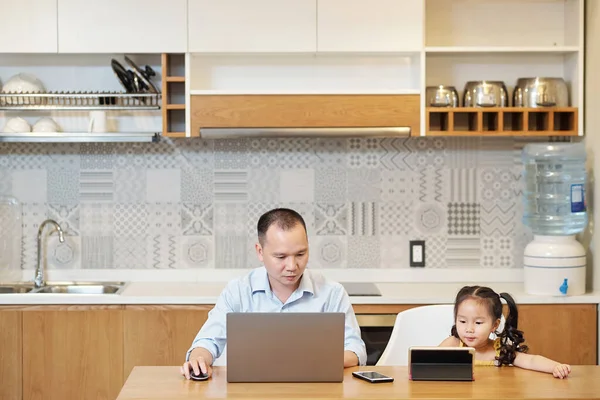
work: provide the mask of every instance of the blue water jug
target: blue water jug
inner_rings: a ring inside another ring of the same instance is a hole
[[[539,235],[559,236],[577,234],[584,230],[588,222],[586,206],[586,151],[583,143],[530,143],[523,148],[522,155],[524,170],[524,181],[525,185],[523,199],[524,205],[523,223],[531,228],[534,234]]]

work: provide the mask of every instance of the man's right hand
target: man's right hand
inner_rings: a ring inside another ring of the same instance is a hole
[[[201,356],[194,358],[190,358],[190,361],[184,363],[181,369],[181,373],[186,379],[190,379],[190,375],[192,372],[196,375],[200,375],[200,372],[209,376],[207,377],[211,377],[212,373],[212,368],[208,362]]]

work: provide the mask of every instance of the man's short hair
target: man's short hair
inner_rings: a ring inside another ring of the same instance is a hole
[[[261,245],[263,246],[267,231],[271,225],[276,224],[281,229],[286,231],[290,230],[300,223],[306,232],[306,225],[304,220],[298,212],[287,208],[276,208],[265,213],[259,218],[257,226],[258,235],[258,239]]]

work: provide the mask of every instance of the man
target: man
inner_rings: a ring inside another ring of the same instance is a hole
[[[341,284],[329,281],[321,275],[306,269],[309,256],[308,240],[305,222],[297,212],[289,209],[280,208],[269,211],[261,216],[258,222],[258,243],[255,245],[258,257],[264,266],[253,270],[244,276],[230,282],[220,295],[214,308],[209,312],[208,319],[198,333],[186,355],[186,360],[181,369],[182,374],[189,380],[191,371],[211,375],[213,361],[221,355],[226,343],[226,313],[233,312],[341,312],[346,314],[345,323],[344,367],[349,367],[366,364],[366,350],[355,315],[348,296]]]

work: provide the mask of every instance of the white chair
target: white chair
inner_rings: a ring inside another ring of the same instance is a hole
[[[396,318],[390,339],[382,355],[376,365],[379,366],[386,366],[395,365],[404,366],[408,365],[408,349],[412,346],[437,346],[446,338],[450,336],[450,332],[454,323],[453,304],[447,305],[432,305],[416,307],[399,313]]]
[[[395,365],[404,366],[408,365],[408,349],[413,346],[437,346],[450,335],[451,329],[454,324],[454,304],[446,305],[432,305],[416,307],[399,313],[396,318],[392,333],[387,345],[376,366],[386,366]],[[502,315],[500,325],[497,331],[501,332],[504,327],[505,319]],[[493,339],[497,336],[492,333],[489,338]]]

